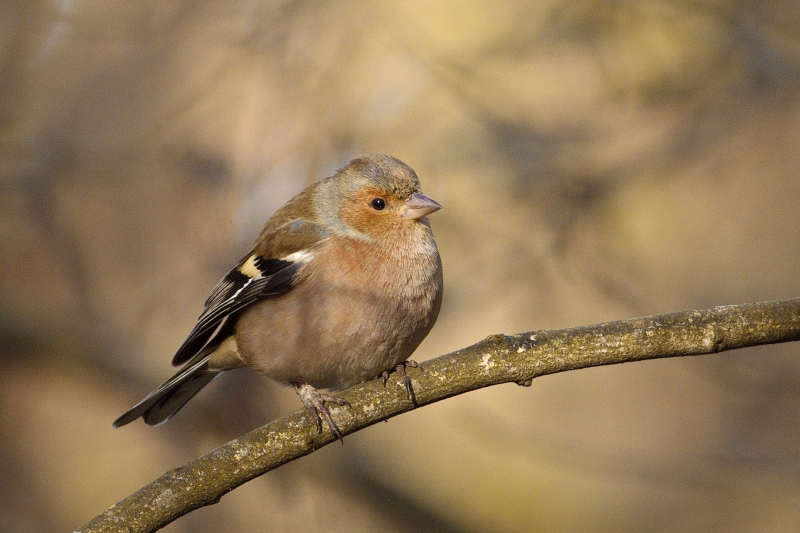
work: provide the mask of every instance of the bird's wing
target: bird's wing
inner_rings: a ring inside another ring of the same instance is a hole
[[[262,298],[280,295],[291,289],[296,282],[298,272],[313,258],[315,250],[327,236],[327,232],[320,225],[304,220],[295,220],[291,223],[272,232],[263,232],[255,249],[245,257],[218,282],[205,303],[205,308],[192,331],[173,357],[172,364],[176,366],[190,360],[204,348],[218,344],[232,333],[237,313]]]

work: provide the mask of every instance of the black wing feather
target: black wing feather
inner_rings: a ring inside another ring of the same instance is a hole
[[[236,294],[247,281],[254,279],[243,272],[239,269],[253,257],[252,253],[240,261],[237,266],[227,273],[217,284],[209,296],[204,305],[206,310],[221,302],[230,298]],[[254,256],[253,263],[263,277],[267,278],[291,265],[293,263],[277,259],[266,259],[260,256]]]
[[[206,347],[222,341],[230,334],[235,321],[236,313],[265,296],[274,296],[285,292],[291,288],[293,279],[303,263],[255,257],[251,254],[246,257],[219,282],[206,302],[206,306],[197,323],[172,360],[172,364],[176,366],[185,363]],[[259,271],[259,277],[252,277],[241,270],[248,261]]]

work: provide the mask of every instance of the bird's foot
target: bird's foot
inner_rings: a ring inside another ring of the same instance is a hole
[[[321,433],[322,429],[322,418],[324,418],[331,432],[343,443],[343,437],[339,429],[333,421],[330,413],[325,403],[334,403],[341,406],[351,406],[345,399],[319,392],[316,388],[303,382],[295,382],[294,386],[304,405],[311,414],[317,427],[318,432]]]
[[[403,378],[404,383],[407,393],[408,398],[412,401],[414,407],[417,407],[417,403],[411,381],[406,372],[406,367],[414,368],[418,368],[419,364],[415,361],[411,360],[407,360],[395,366],[394,370]],[[385,387],[389,376],[389,371],[384,371],[381,375]]]

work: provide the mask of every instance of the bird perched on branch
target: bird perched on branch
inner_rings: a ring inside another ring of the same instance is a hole
[[[392,369],[403,377],[411,397],[410,381],[405,374],[405,362],[433,327],[439,312],[443,288],[441,260],[426,216],[442,207],[422,193],[416,173],[402,162],[387,155],[368,155],[353,160],[333,176],[312,185],[293,198],[267,221],[252,250],[214,288],[196,325],[172,359],[173,365],[184,365],[179,372],[113,423],[118,428],[140,417],[150,426],[165,422],[222,371],[248,366],[285,385],[293,385],[321,432],[323,416],[335,437],[342,437],[325,403],[348,405],[345,400],[316,389],[339,390],[381,375],[386,379]]]

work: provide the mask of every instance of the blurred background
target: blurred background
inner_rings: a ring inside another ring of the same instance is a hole
[[[797,1],[383,1],[10,1],[0,2],[0,469],[0,532],[67,532],[163,473],[301,405],[296,395],[247,370],[225,373],[166,425],[152,429],[139,422],[114,431],[111,422],[173,373],[169,360],[193,325],[213,284],[246,253],[267,217],[298,191],[366,152],[390,153],[414,167],[427,194],[446,207],[430,217],[445,265],[446,293],[440,321],[414,358],[421,361],[471,344],[490,334],[565,327],[645,315],[800,295],[800,10]],[[537,379],[529,389],[507,384],[457,397],[372,427],[241,487],[213,506],[189,514],[164,529],[171,532],[366,531],[624,531],[785,532],[800,524],[800,360],[792,344],[693,358],[657,361],[571,372]]]

